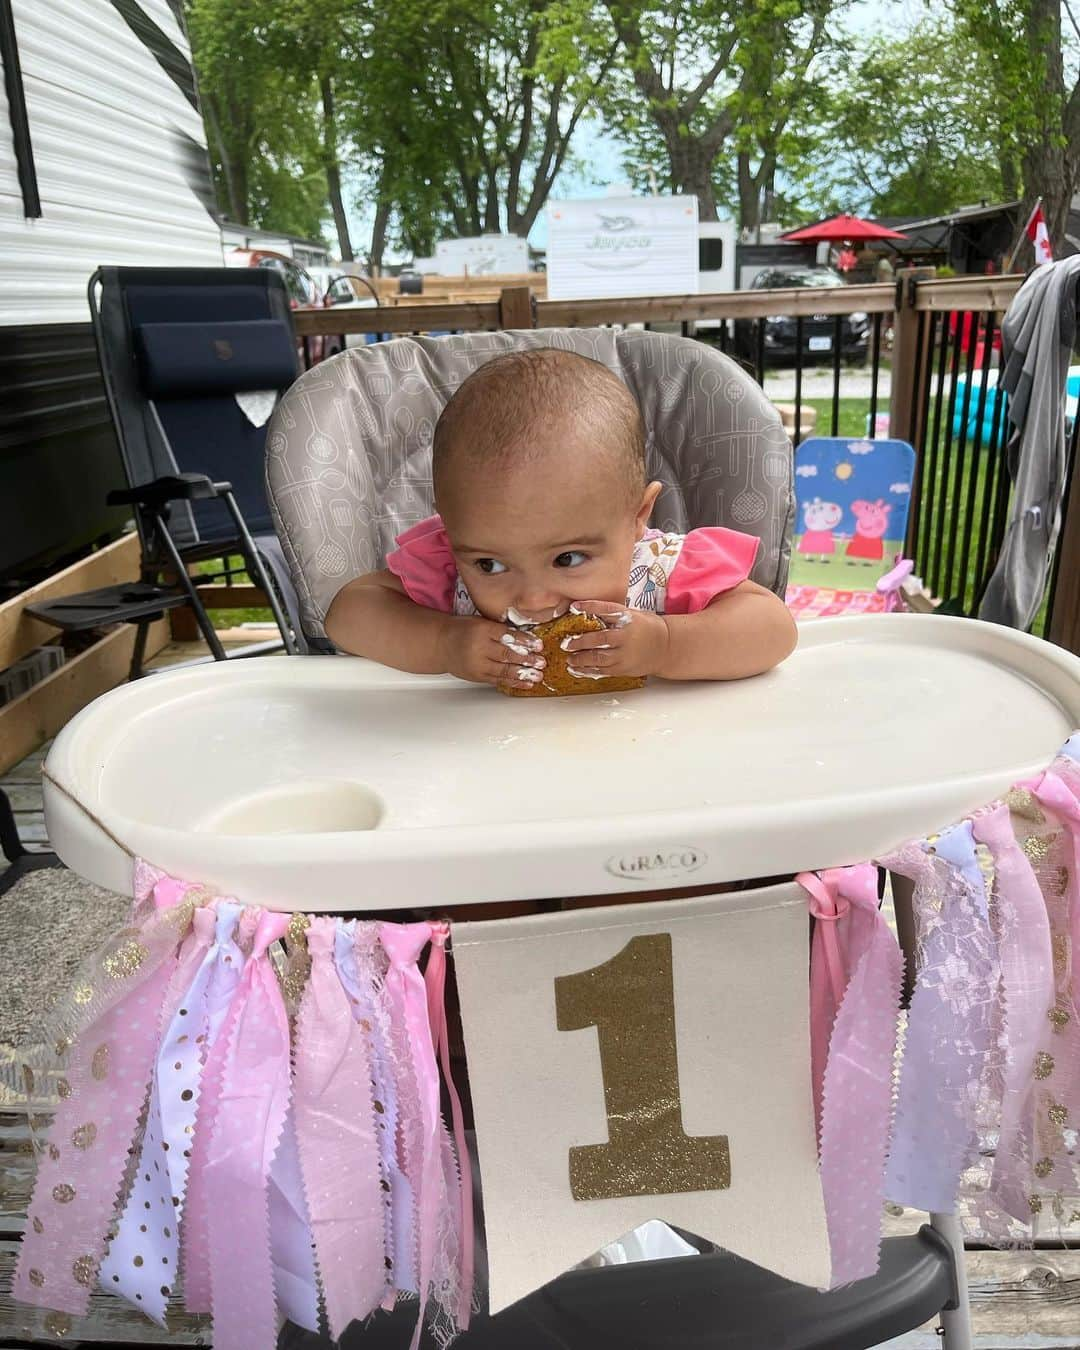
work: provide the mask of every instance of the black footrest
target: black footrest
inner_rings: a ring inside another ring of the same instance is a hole
[[[181,588],[141,583],[128,583],[104,587],[50,601],[26,605],[26,612],[43,621],[66,631],[81,631],[112,623],[131,623],[161,615],[166,611],[185,605],[189,599]]]

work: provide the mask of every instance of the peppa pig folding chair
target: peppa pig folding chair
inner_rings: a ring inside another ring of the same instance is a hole
[[[900,558],[907,527],[907,516],[914,472],[914,449],[904,441],[822,437],[805,440],[795,451],[796,529],[786,601],[796,620],[854,614],[889,612],[902,607],[901,584],[912,571],[912,562]]]

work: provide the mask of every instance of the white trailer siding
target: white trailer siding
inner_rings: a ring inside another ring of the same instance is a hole
[[[158,57],[173,61],[165,42],[190,63],[188,44],[166,0],[138,0],[137,9],[149,22],[150,38],[137,34],[110,0],[12,0],[42,216],[35,220],[24,219],[10,121],[0,115],[0,325],[78,322],[87,319],[85,292],[88,277],[98,265],[221,265],[222,258],[201,116]],[[155,56],[152,29],[161,35]]]
[[[202,121],[196,105],[189,46],[169,0],[10,0],[41,215],[26,219],[9,108],[0,91],[0,364],[5,372],[0,427],[0,579],[31,578],[53,563],[120,532],[128,511],[104,504],[107,491],[124,481],[94,351],[86,299],[88,278],[99,265],[221,266],[223,260]]]

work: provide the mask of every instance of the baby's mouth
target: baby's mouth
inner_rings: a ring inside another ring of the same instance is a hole
[[[529,628],[562,617],[568,610],[570,604],[566,603],[531,615],[526,614],[512,606],[508,608],[504,615],[504,622],[515,628]]]

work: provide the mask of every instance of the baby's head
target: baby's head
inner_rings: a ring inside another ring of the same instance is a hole
[[[434,429],[434,472],[435,504],[447,528],[458,569],[479,612],[498,621],[512,608],[533,619],[550,618],[576,600],[625,601],[632,550],[645,528],[661,485],[647,481],[643,427],[637,403],[623,382],[599,362],[556,349],[541,348],[506,353],[481,366],[455,391]]]

